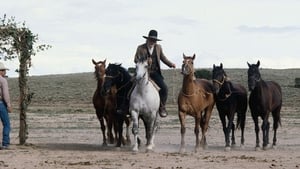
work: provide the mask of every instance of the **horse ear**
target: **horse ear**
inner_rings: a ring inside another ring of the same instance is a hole
[[[214,70],[216,66],[214,65],[216,64],[213,64],[213,68]]]
[[[196,56],[194,53],[192,59],[194,60]]]
[[[106,58],[103,62],[104,65],[106,62]]]
[[[184,53],[183,54],[183,58],[185,58],[186,57]]]
[[[224,64],[220,63],[220,68],[223,69],[223,65]]]
[[[256,65],[257,65],[258,68],[260,66],[260,62],[259,59]]]
[[[97,64],[95,60],[93,59],[92,58],[92,62],[95,66]]]
[[[250,67],[251,66],[247,61],[248,67]]]

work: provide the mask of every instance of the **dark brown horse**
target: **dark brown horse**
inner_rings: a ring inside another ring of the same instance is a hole
[[[195,118],[195,127],[194,131],[196,136],[196,142],[195,151],[198,151],[198,148],[207,146],[206,138],[206,134],[208,127],[209,122],[211,115],[215,102],[213,92],[213,86],[211,82],[207,80],[203,79],[196,79],[194,75],[194,68],[193,63],[195,58],[195,54],[191,57],[183,55],[183,62],[182,67],[183,81],[182,88],[179,94],[178,99],[178,104],[179,118],[181,125],[181,143],[180,152],[185,152],[185,139],[184,139],[186,127],[185,126],[186,115],[189,115]],[[199,138],[199,127],[201,127],[202,133],[202,137],[200,142]]]
[[[247,63],[249,67],[248,72],[248,87],[251,92],[249,100],[249,105],[253,119],[255,124],[256,140],[256,147],[258,150],[260,146],[259,141],[259,134],[258,117],[260,116],[263,121],[261,127],[263,134],[263,149],[267,149],[269,142],[269,132],[270,124],[268,119],[270,112],[272,112],[273,120],[273,127],[274,133],[273,142],[273,146],[276,146],[276,140],[277,142],[276,134],[278,126],[281,124],[280,115],[281,108],[282,104],[282,96],[281,87],[276,82],[270,81],[266,81],[262,80],[259,70],[260,61],[258,61],[257,64],[251,64]]]
[[[131,144],[129,133],[130,118],[129,109],[129,100],[128,93],[129,93],[131,88],[132,88],[133,83],[131,79],[131,76],[128,71],[119,64],[109,64],[105,71],[105,79],[101,92],[105,95],[109,94],[113,88],[113,86],[116,86],[117,90],[116,94],[117,98],[116,111],[114,112],[115,118],[117,125],[118,134],[117,141],[117,147],[121,146],[122,142],[125,143],[124,140],[125,141],[123,137],[123,127],[124,121],[126,124],[126,144]]]
[[[220,119],[222,123],[224,135],[225,135],[225,151],[230,150],[230,133],[232,130],[231,145],[234,146],[235,144],[235,137],[234,133],[235,129],[234,120],[235,113],[237,112],[237,124],[236,128],[241,127],[241,145],[243,148],[244,142],[244,131],[246,115],[247,107],[247,92],[246,88],[239,84],[232,83],[227,76],[224,70],[221,62],[220,66],[213,65],[213,71],[212,78],[215,91],[216,99],[216,104]],[[226,117],[228,122],[226,127]]]
[[[95,70],[94,74],[97,81],[97,87],[94,93],[93,98],[93,104],[96,111],[96,114],[99,121],[103,136],[103,145],[107,145],[107,140],[105,132],[106,128],[104,120],[105,119],[107,126],[107,134],[109,143],[114,143],[114,137],[112,133],[113,123],[114,118],[113,116],[113,112],[115,112],[116,108],[116,89],[112,90],[111,91],[107,96],[103,96],[101,95],[101,91],[104,80],[105,72],[106,60],[97,62],[95,60],[91,60],[95,66]]]

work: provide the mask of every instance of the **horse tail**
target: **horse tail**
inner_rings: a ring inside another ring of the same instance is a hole
[[[241,120],[241,115],[239,114],[242,114],[238,112],[237,116],[237,120],[236,129],[239,129],[240,128]]]
[[[248,110],[241,110],[243,111],[238,111],[237,114],[237,122],[236,129],[240,129],[238,128],[244,129],[245,125],[246,117],[246,111]]]
[[[279,116],[278,124],[279,124],[281,128],[282,126],[281,121],[281,117]]]

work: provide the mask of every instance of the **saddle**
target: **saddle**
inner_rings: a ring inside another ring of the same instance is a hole
[[[130,80],[134,83],[133,84],[128,93],[127,98],[129,99],[132,92],[136,85],[136,81],[134,77]],[[150,78],[149,79],[149,83],[150,81],[158,92],[159,92],[160,88],[155,82],[155,81]]]
[[[159,93],[160,87],[154,82],[156,81],[153,81],[150,77],[149,80],[154,86],[155,88]]]

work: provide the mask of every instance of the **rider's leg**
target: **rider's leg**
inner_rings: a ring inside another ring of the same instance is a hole
[[[162,75],[161,75],[158,73],[151,73],[150,76],[153,81],[155,81],[155,82],[160,88],[159,94],[160,96],[160,104],[159,113],[161,117],[166,117],[168,114],[165,108],[166,103],[168,94],[168,89],[165,83],[164,83]]]

